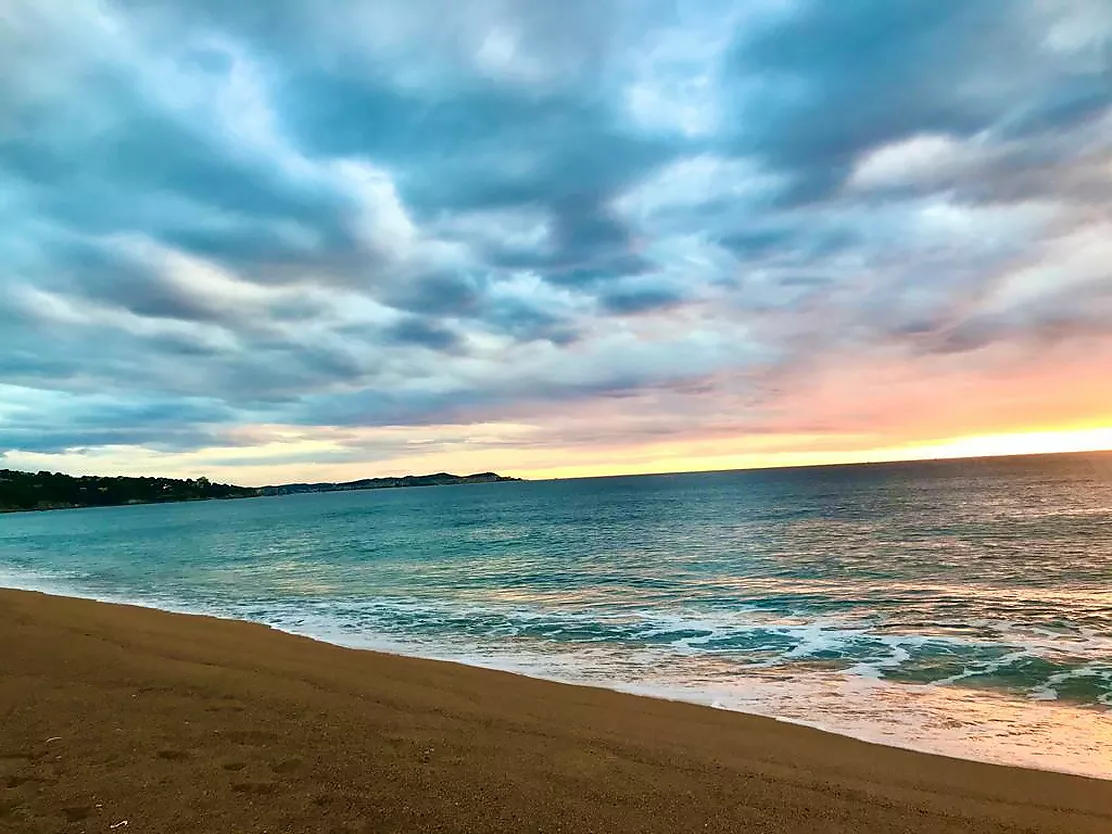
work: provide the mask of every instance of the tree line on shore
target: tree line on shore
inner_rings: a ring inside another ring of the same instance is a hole
[[[0,473],[0,512],[156,503],[282,495],[304,493],[490,483],[519,480],[489,472],[461,476],[447,473],[413,476],[371,478],[348,482],[296,483],[253,488],[212,482],[204,477],[185,479],[158,477],[132,477],[74,476],[48,471],[30,472],[2,469]]]
[[[211,482],[206,478],[180,479],[157,477],[128,477],[72,476],[54,472],[42,471],[35,473],[5,469],[0,471],[0,511],[68,508],[90,506],[110,506],[145,503],[250,497],[259,494],[256,489]]]

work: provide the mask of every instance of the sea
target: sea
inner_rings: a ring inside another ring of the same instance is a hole
[[[452,661],[768,716],[876,742],[977,760],[1112,778],[1112,453],[520,482],[297,495],[235,500],[0,515],[0,585],[247,620],[342,645]]]

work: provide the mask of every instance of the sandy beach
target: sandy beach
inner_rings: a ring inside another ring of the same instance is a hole
[[[243,623],[14,591],[0,591],[0,832],[269,832],[653,832],[1054,832],[1112,832],[1112,782],[974,763],[872,745],[772,720],[449,664],[345,649]]]

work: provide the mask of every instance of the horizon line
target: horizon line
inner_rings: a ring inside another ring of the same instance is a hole
[[[318,484],[343,484],[366,480],[418,477],[440,474],[463,478],[484,474],[491,474],[521,482],[569,481],[630,477],[648,477],[672,475],[710,474],[735,472],[822,469],[845,467],[862,467],[917,463],[936,463],[1017,458],[1037,458],[1112,454],[1112,446],[1096,448],[1030,452],[1007,452],[909,457],[863,460],[822,461],[811,463],[755,465],[721,468],[664,470],[649,472],[617,472],[602,474],[536,477],[486,470],[459,475],[443,470],[418,473],[408,472],[403,475],[374,475],[342,480],[298,480],[257,485],[217,481],[215,483],[247,489],[263,489],[303,483]],[[90,477],[161,478],[186,481],[191,478],[157,475],[95,475]],[[33,474],[43,471],[80,478],[86,476],[58,470],[44,470],[8,469]],[[208,476],[198,475],[191,480]]]

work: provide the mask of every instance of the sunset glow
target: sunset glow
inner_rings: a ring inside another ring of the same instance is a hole
[[[341,3],[330,16],[281,0],[260,18],[218,4],[166,2],[142,14],[125,4],[16,0],[0,16],[0,96],[5,136],[0,171],[0,468],[194,476],[251,484],[441,471],[493,471],[538,478],[1112,448],[1112,87],[1108,86],[1112,7],[1099,2],[905,5],[874,15],[850,3],[569,4],[556,16],[539,3]]]

